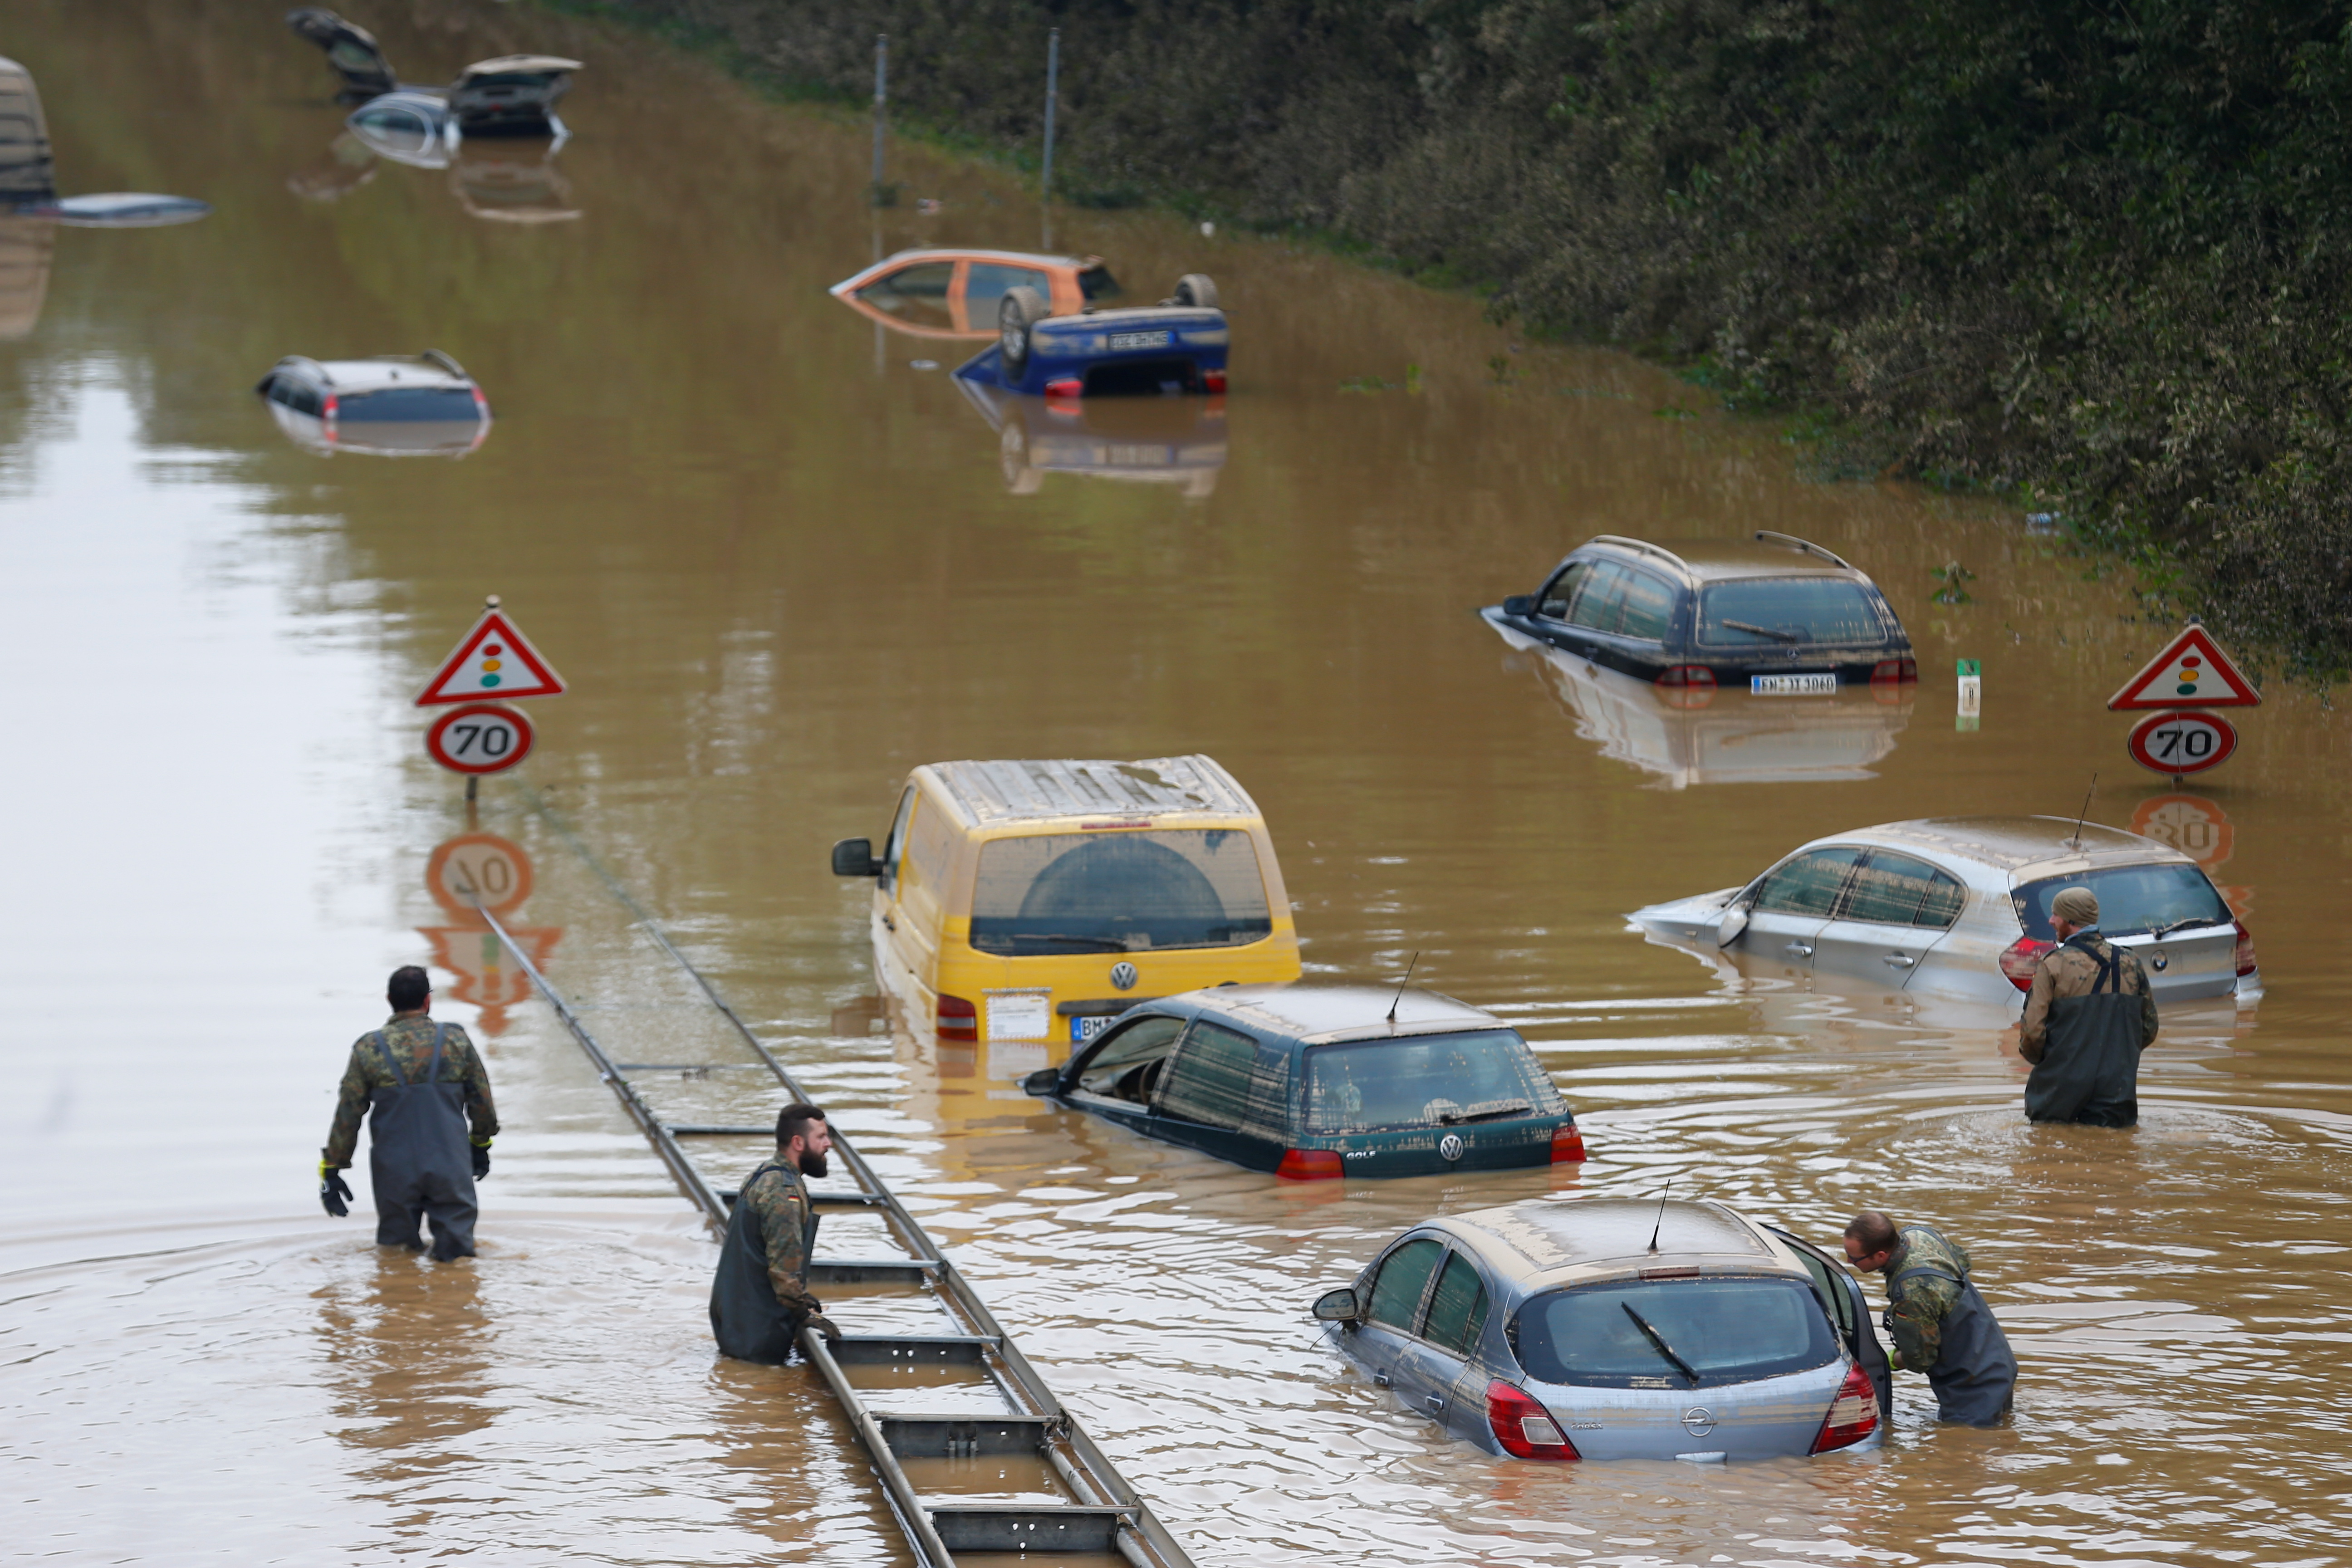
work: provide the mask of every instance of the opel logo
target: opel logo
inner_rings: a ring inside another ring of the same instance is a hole
[[[1443,1158],[1449,1162],[1459,1161],[1465,1151],[1464,1140],[1457,1134],[1449,1132],[1442,1137],[1438,1144],[1438,1151]]]
[[[1713,1431],[1717,1422],[1711,1410],[1703,1406],[1695,1406],[1685,1411],[1681,1418],[1681,1424],[1694,1437],[1703,1437]]]
[[[1109,975],[1110,983],[1115,989],[1124,992],[1132,989],[1139,982],[1139,972],[1131,962],[1122,961],[1111,967]]]

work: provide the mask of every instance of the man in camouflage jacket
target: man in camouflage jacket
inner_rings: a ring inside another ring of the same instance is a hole
[[[1898,1226],[1879,1211],[1863,1211],[1846,1228],[1843,1246],[1850,1263],[1860,1272],[1882,1272],[1887,1280],[1887,1306],[1881,1323],[1895,1346],[1890,1367],[1927,1373],[1938,1399],[1939,1416],[1946,1421],[1981,1426],[1998,1421],[2010,1408],[2018,1368],[2005,1337],[1970,1278],[1970,1262],[1967,1249],[1931,1226],[1916,1223]]]
[[[2037,965],[2020,1026],[2019,1054],[2034,1067],[2024,1093],[2029,1119],[2126,1128],[2137,1121],[2137,1075],[2140,1054],[2158,1033],[2158,1016],[2145,973],[2134,953],[2109,944],[2096,930],[2100,912],[2096,897],[2085,888],[2068,888],[2058,892],[2051,906],[2053,928],[2060,942]]]
[[[730,1215],[709,1306],[713,1331],[722,1355],[779,1365],[786,1360],[803,1326],[813,1326],[831,1340],[841,1333],[822,1313],[822,1303],[807,1290],[805,1274],[818,1223],[803,1178],[826,1176],[831,1138],[823,1110],[799,1102],[784,1107],[777,1118],[777,1154],[744,1177]]]

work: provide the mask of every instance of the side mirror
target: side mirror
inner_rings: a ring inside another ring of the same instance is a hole
[[[884,867],[873,858],[871,841],[866,838],[852,838],[837,842],[832,849],[832,869],[835,876],[879,878]]]
[[[1060,1068],[1045,1068],[1032,1072],[1021,1080],[1021,1087],[1024,1092],[1035,1096],[1048,1095],[1055,1091],[1059,1085]]]
[[[1727,908],[1718,920],[1716,934],[1718,949],[1727,948],[1743,933],[1749,921],[1749,910],[1746,905],[1736,903]]]
[[[1523,616],[1532,614],[1535,605],[1535,596],[1530,595],[1516,595],[1507,596],[1502,602],[1502,613],[1507,616]]]
[[[1328,1292],[1316,1300],[1311,1310],[1316,1320],[1354,1323],[1362,1317],[1361,1307],[1356,1291],[1351,1288],[1340,1288]]]

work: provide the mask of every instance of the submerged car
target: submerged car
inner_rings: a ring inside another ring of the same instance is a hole
[[[418,356],[386,355],[325,362],[292,355],[279,361],[256,387],[281,428],[299,445],[321,453],[355,452],[382,456],[463,456],[479,447],[492,424],[489,405],[478,385],[453,357],[430,349]]]
[[[1517,1168],[1584,1160],[1585,1150],[1571,1111],[1522,1037],[1493,1016],[1434,993],[1371,985],[1221,986],[1159,999],[1129,1011],[1065,1065],[1030,1074],[1024,1089],[1139,1132],[1287,1178],[1381,1177]]]
[[[1410,1409],[1489,1452],[1534,1460],[1675,1458],[1703,1462],[1817,1454],[1875,1444],[1891,1403],[1887,1366],[1858,1284],[1828,1253],[1715,1202],[1586,1197],[1533,1200],[1425,1221],[1395,1238],[1350,1286],[1326,1293],[1312,1305],[1335,1346]]]
[[[1015,288],[1034,290],[1053,314],[1075,314],[1117,295],[1120,288],[1101,258],[977,248],[923,247],[899,251],[831,287],[828,291],[855,310],[892,329],[916,336],[946,339],[980,339],[997,334],[1002,300]]]
[[[1171,297],[1156,306],[1089,310],[1076,316],[1051,315],[1048,302],[1030,288],[1011,289],[1000,301],[998,341],[954,371],[960,379],[1012,392],[1063,400],[1110,395],[1222,395],[1225,390],[1229,332],[1213,280],[1200,273],[1180,278]]]
[[[1512,595],[1479,613],[1492,624],[1591,663],[1666,689],[1744,687],[1759,696],[1796,697],[1834,694],[1843,685],[1916,683],[1916,659],[1900,621],[1868,575],[1822,546],[1778,532],[1759,530],[1750,540],[1652,542],[1599,534],[1567,555],[1535,594]]]
[[[1079,401],[1028,397],[961,377],[953,383],[996,431],[1005,487],[1014,494],[1034,494],[1049,474],[1070,474],[1126,482],[1171,485],[1192,499],[1211,495],[1229,453],[1223,398]]]
[[[212,210],[208,204],[195,199],[147,193],[106,193],[60,197],[56,188],[54,157],[37,88],[28,69],[15,60],[0,57],[0,214],[33,218],[68,227],[121,228],[160,226],[198,220]]]
[[[400,82],[380,44],[368,31],[324,7],[304,6],[289,13],[285,21],[298,35],[321,47],[341,84],[341,100],[362,105],[348,122],[363,140],[376,134],[396,143],[411,138],[414,121],[426,121],[435,139],[453,145],[459,136],[562,137],[565,133],[554,106],[569,89],[571,74],[583,68],[581,61],[546,55],[511,55],[478,61],[465,67],[446,88]],[[362,121],[362,114],[387,97],[396,100],[377,120]]]
[[[2259,993],[2261,984],[2252,937],[2195,861],[2177,849],[2137,834],[2059,816],[1913,819],[1833,835],[1803,845],[1745,885],[1636,910],[1633,923],[1658,941],[1743,956],[1750,965],[1791,977],[1834,975],[1894,989],[2015,1004],[2054,940],[2050,902],[2065,887],[2085,887],[2099,898],[2102,935],[2138,956],[2158,1003]]]

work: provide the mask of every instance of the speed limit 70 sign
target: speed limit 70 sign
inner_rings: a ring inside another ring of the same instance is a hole
[[[2135,726],[2127,740],[2128,752],[2138,763],[2160,774],[2181,775],[2200,772],[2219,764],[2233,752],[2239,737],[2230,722],[2215,714],[2190,710],[2153,713]]]
[[[534,739],[531,726],[520,710],[492,703],[473,703],[450,710],[436,720],[426,734],[426,750],[434,761],[450,771],[475,775],[497,773],[518,764],[530,753]]]

